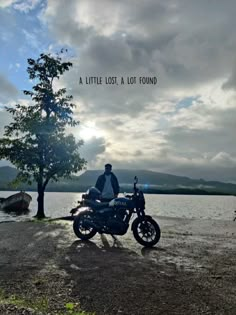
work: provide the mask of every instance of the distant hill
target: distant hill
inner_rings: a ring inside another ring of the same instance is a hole
[[[128,191],[132,190],[134,176],[138,176],[139,180],[139,184],[145,192],[152,193],[157,193],[196,194],[232,194],[236,195],[236,185],[234,184],[215,181],[206,181],[203,179],[193,179],[186,177],[145,170],[124,170],[115,170],[115,173],[118,178],[122,191]],[[50,183],[47,187],[47,191],[69,191],[73,192],[84,191],[89,187],[94,185],[98,176],[104,172],[101,170],[89,170],[78,176],[73,176],[72,179],[63,179],[56,183]],[[0,167],[0,190],[11,190],[8,184],[17,176],[17,169],[7,166],[3,167]],[[36,190],[36,184],[29,186],[25,184],[21,184],[16,190]]]
[[[133,183],[134,176],[138,176],[139,182],[143,189],[151,191],[154,190],[179,190],[177,191],[189,189],[195,190],[197,189],[204,190],[208,192],[217,192],[229,194],[236,194],[236,186],[235,184],[219,182],[220,181],[206,181],[203,179],[192,179],[188,177],[183,176],[179,176],[163,173],[146,170],[116,170],[115,173],[119,181],[120,185],[125,188],[132,187]],[[89,186],[94,185],[97,178],[103,172],[100,170],[88,170],[79,177],[80,182],[84,184],[82,185]]]
[[[2,187],[2,188],[7,185],[7,183],[12,181],[13,180],[14,180],[17,175],[18,171],[15,168],[7,166],[2,166],[4,167],[0,167],[0,187]]]
[[[193,184],[191,183],[199,180],[195,180],[185,177],[156,172],[145,170],[123,170],[121,169],[114,172],[118,179],[121,184],[133,184],[133,180],[136,175],[139,179],[139,183],[143,184],[163,186],[167,186],[186,185]],[[100,170],[88,170],[79,177],[82,182],[87,185],[94,185],[94,184],[98,176],[104,172]]]

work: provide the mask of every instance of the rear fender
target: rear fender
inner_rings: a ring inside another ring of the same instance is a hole
[[[90,214],[94,211],[91,210],[91,208],[86,207],[82,207],[78,209],[78,211],[75,216],[78,217],[87,213]]]
[[[141,221],[143,219],[141,217],[137,217],[132,223],[131,229],[133,232],[134,223],[135,225],[137,221]],[[145,219],[146,218],[152,219],[152,217],[148,215],[145,215]]]

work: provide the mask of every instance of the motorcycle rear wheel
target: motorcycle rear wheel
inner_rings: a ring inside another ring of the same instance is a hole
[[[158,243],[160,239],[161,233],[160,228],[156,221],[150,217],[145,216],[143,219],[137,218],[134,220],[132,228],[133,228],[133,235],[137,242],[146,247],[152,247]]]
[[[92,238],[98,232],[93,228],[87,228],[83,226],[83,220],[86,218],[88,218],[88,214],[84,213],[86,214],[81,214],[74,219],[73,226],[74,234],[75,232],[76,236],[82,240],[88,240]]]

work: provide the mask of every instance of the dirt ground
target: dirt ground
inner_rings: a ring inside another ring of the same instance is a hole
[[[97,235],[89,242],[83,242],[77,239],[73,232],[71,223],[40,223],[28,222],[0,224],[0,314],[69,314],[64,305],[69,302],[84,311],[110,315],[117,314],[132,314],[136,315],[169,314],[215,314],[236,314],[236,222],[210,220],[194,220],[157,217],[157,220],[161,226],[162,236],[158,245],[152,249],[146,249],[135,242],[131,232],[115,241],[111,236]]]

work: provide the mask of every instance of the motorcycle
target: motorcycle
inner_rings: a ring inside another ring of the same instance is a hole
[[[71,210],[72,215],[74,220],[73,225],[73,229],[76,236],[82,240],[87,240],[92,238],[97,233],[115,235],[124,235],[128,230],[130,221],[134,214],[137,216],[132,223],[131,228],[133,235],[137,242],[146,247],[151,247],[157,244],[161,235],[161,231],[157,222],[150,216],[145,214],[145,200],[143,192],[137,188],[138,179],[135,175],[134,181],[133,194],[122,197],[116,198],[105,204],[101,203],[100,209],[92,206],[86,206],[86,195],[82,195],[82,201],[79,201],[79,206]]]

